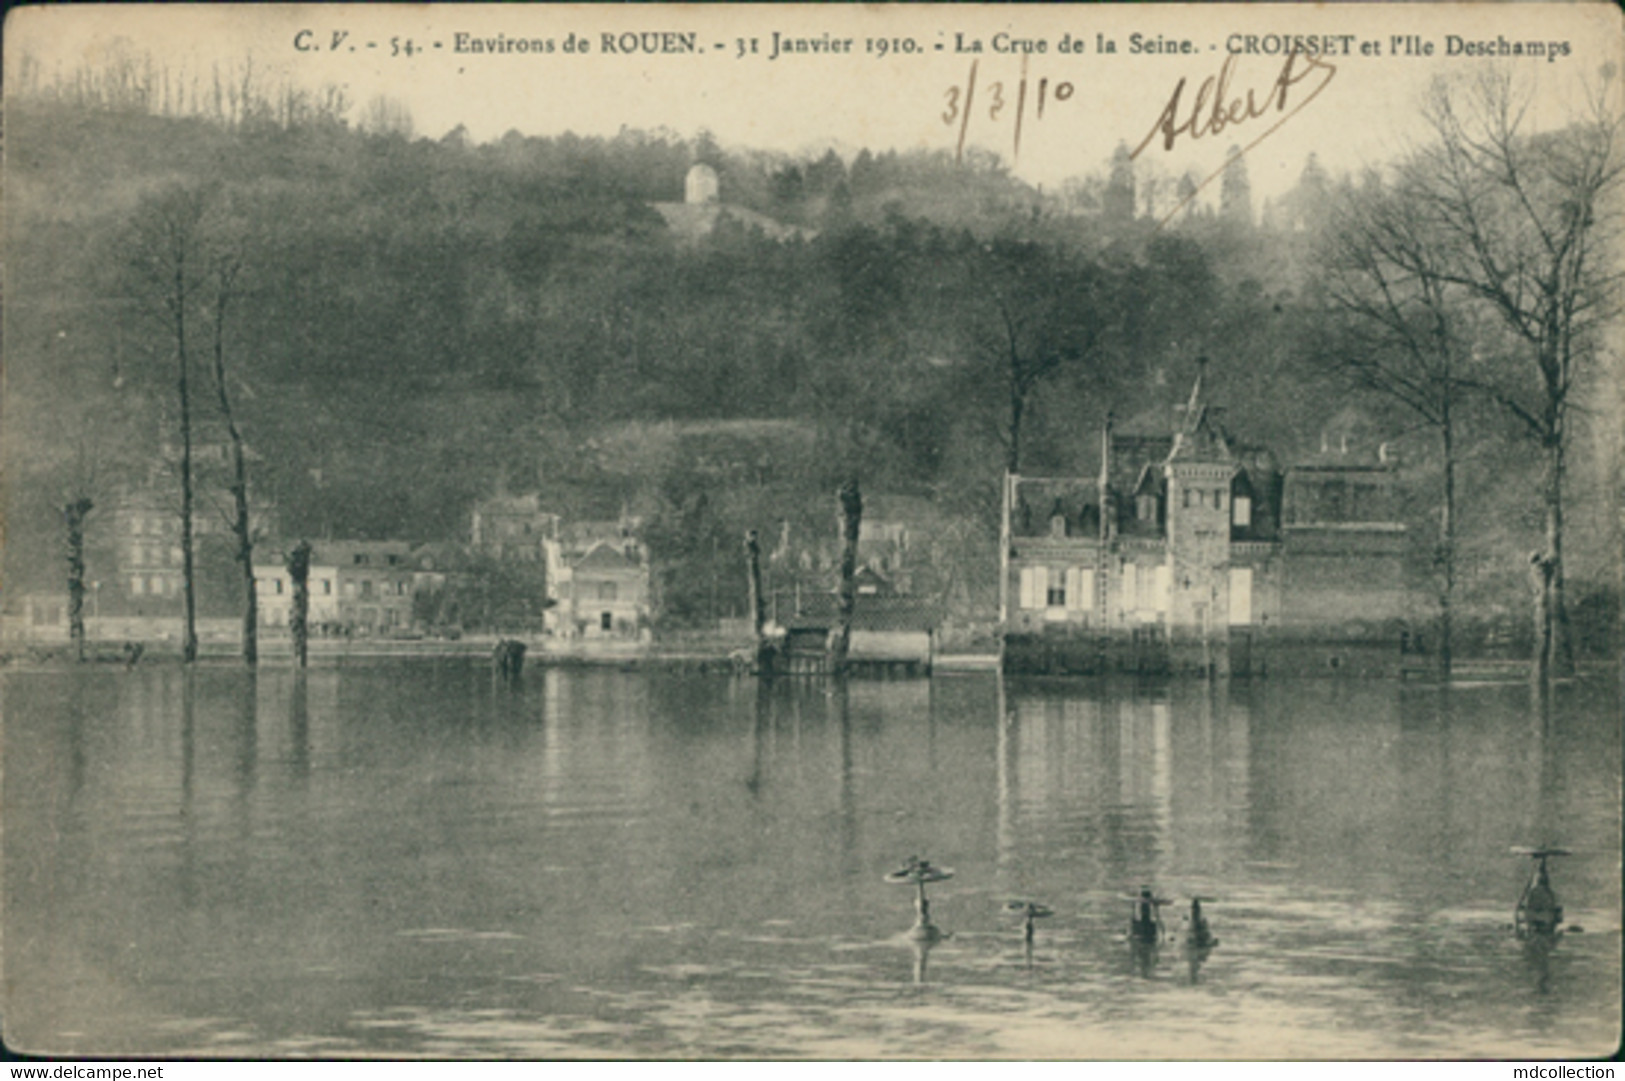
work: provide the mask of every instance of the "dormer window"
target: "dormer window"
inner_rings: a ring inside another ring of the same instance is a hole
[[[1063,538],[1067,535],[1066,519],[1064,515],[1060,514],[1056,514],[1050,518],[1050,537]]]
[[[1238,527],[1246,528],[1250,526],[1251,512],[1251,501],[1249,496],[1242,494],[1237,494],[1233,501],[1233,524]]]
[[[1142,521],[1151,521],[1155,519],[1156,513],[1156,500],[1154,495],[1139,495],[1136,500],[1137,518]]]

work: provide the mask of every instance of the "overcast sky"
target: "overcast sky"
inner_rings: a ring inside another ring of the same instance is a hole
[[[1022,67],[1020,54],[993,52],[995,33],[1046,43],[1046,53],[1029,55],[1018,175],[1046,186],[1101,169],[1119,141],[1135,147],[1152,131],[1182,78],[1186,82],[1178,121],[1188,120],[1197,90],[1251,34],[1266,49],[1273,34],[1334,36],[1334,70],[1296,65],[1304,79],[1288,93],[1288,112],[1319,86],[1318,96],[1265,137],[1283,113],[1275,109],[1215,136],[1179,134],[1171,152],[1157,138],[1142,156],[1171,171],[1216,171],[1229,147],[1265,136],[1246,156],[1256,193],[1269,196],[1292,184],[1311,150],[1334,172],[1391,159],[1424,135],[1415,106],[1432,77],[1486,71],[1491,60],[1444,55],[1451,41],[1567,42],[1566,57],[1511,61],[1537,92],[1536,122],[1548,125],[1577,103],[1581,77],[1592,79],[1618,49],[1620,14],[1612,5],[1327,5],[1323,6],[917,7],[908,9],[708,6],[514,7],[73,6],[13,10],[5,38],[7,78],[16,72],[16,50],[27,49],[49,72],[102,61],[114,47],[162,57],[174,71],[200,74],[207,85],[214,63],[240,68],[250,57],[259,78],[343,86],[357,107],[384,93],[409,105],[418,134],[437,137],[461,123],[480,142],[514,129],[526,134],[613,134],[622,127],[672,130],[687,137],[706,127],[726,146],[777,150],[955,148],[961,124],[944,120],[955,94],[962,103],[974,59],[978,80],[965,141],[1011,160]],[[1267,98],[1285,60],[1279,55],[1240,55],[1232,71],[1229,97]],[[696,53],[604,55],[604,35],[693,33]],[[850,43],[851,52],[771,57],[774,35]],[[472,42],[499,37],[553,41],[555,52],[471,53]],[[1194,53],[1129,54],[1132,33],[1174,44],[1188,40]],[[920,51],[882,57],[865,49],[867,39],[912,38]],[[1395,34],[1433,43],[1433,57],[1390,55]],[[592,44],[586,56],[561,51],[571,33]],[[1086,43],[1082,56],[1058,52],[1066,35]],[[981,54],[956,51],[960,36],[983,43]],[[996,82],[1006,105],[999,117],[989,118]],[[738,58],[739,38],[756,38],[756,54]],[[1097,34],[1116,41],[1117,54],[1099,55]],[[1045,115],[1038,117],[1039,80],[1044,80]],[[1360,54],[1374,40],[1381,56]]]

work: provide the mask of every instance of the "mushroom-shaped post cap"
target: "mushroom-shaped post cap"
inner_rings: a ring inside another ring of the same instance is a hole
[[[1533,848],[1521,846],[1515,846],[1510,849],[1512,853],[1538,859],[1542,859],[1554,856],[1565,856],[1571,854],[1570,850],[1555,847],[1549,848]]]
[[[1007,910],[1021,913],[1028,919],[1049,917],[1053,915],[1053,910],[1046,906],[1037,902],[1022,900],[1013,900],[1006,903]]]
[[[1151,895],[1149,890],[1145,890],[1138,894],[1128,894],[1120,895],[1121,899],[1137,904],[1142,903],[1148,903],[1159,907],[1168,905],[1172,903],[1172,898],[1160,897]]]
[[[935,867],[926,860],[911,858],[907,866],[899,870],[890,873],[885,876],[885,881],[895,884],[920,884],[938,882],[952,878],[954,874],[952,869]]]

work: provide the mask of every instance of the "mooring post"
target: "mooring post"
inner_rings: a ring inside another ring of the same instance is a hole
[[[773,662],[772,653],[765,634],[766,615],[760,561],[760,548],[758,530],[752,529],[746,532],[744,544],[747,566],[749,599],[753,631],[755,673],[759,675],[770,674]]]

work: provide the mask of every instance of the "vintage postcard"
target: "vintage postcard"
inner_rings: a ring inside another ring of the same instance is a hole
[[[3,1038],[12,1053],[70,1058],[820,1060],[1568,1059],[1611,1055],[1620,1045],[1622,369],[1625,113],[1621,10],[1595,5],[81,5],[13,9],[4,36],[3,759]]]

